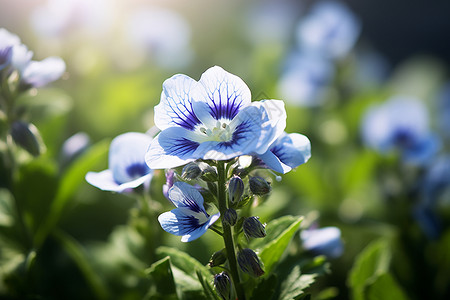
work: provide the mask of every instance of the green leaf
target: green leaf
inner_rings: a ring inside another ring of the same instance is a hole
[[[16,213],[14,205],[14,201],[13,197],[9,191],[5,189],[0,189],[0,227],[9,227],[13,225],[15,223]]]
[[[195,259],[186,253],[177,249],[163,246],[156,248],[156,252],[158,256],[170,256],[172,264],[193,278],[197,278],[196,273],[197,270],[200,271],[205,278],[210,278],[212,274],[211,273],[208,267],[205,266]]]
[[[166,257],[154,263],[153,263],[147,271],[147,273],[151,279],[151,286],[147,295],[145,299],[166,299],[171,300],[169,299],[177,300],[178,298],[176,291],[176,287],[174,279],[170,262],[170,257]]]
[[[55,231],[55,236],[61,244],[69,256],[73,259],[91,287],[97,298],[98,299],[110,299],[110,295],[108,295],[108,290],[101,278],[98,274],[92,267],[91,263],[88,259],[85,249],[74,239],[68,235],[63,232],[58,230],[59,231]]]
[[[375,282],[379,276],[388,272],[388,270],[391,258],[391,252],[388,244],[386,240],[381,239],[370,244],[357,256],[354,264],[350,272],[349,279],[349,283],[353,293],[353,299],[358,300],[364,299],[364,291],[367,286]]]
[[[292,300],[301,295],[304,294],[304,290],[308,287],[313,283],[316,276],[315,274],[307,274],[301,275],[300,268],[298,265],[293,268],[291,272],[288,276],[285,281],[282,282],[281,287],[281,291],[280,295],[278,299],[281,300]]]
[[[377,277],[377,278],[372,284],[368,286],[366,295],[368,300],[383,300],[388,299],[403,300],[407,300],[409,299],[406,295],[393,276],[389,273],[385,273]]]
[[[266,227],[267,236],[263,240],[268,243],[262,246],[259,252],[259,256],[264,265],[264,269],[266,274],[270,273],[277,262],[279,261],[294,235],[297,231],[304,217],[282,216],[284,217],[279,218],[268,223]],[[257,245],[261,246],[260,241]]]
[[[275,274],[271,274],[270,276],[262,278],[254,289],[251,296],[250,300],[268,299],[272,299],[276,289],[278,281],[276,276]]]
[[[55,198],[50,208],[50,211],[45,223],[43,223],[35,237],[35,245],[40,246],[46,237],[59,220],[68,202],[81,184],[85,181],[85,176],[87,172],[92,170],[99,160],[106,159],[110,142],[107,140],[103,140],[93,146],[88,150],[74,163],[67,169],[62,178]]]
[[[211,286],[204,278],[201,272],[197,270],[196,274],[203,288],[205,294],[209,300],[220,300],[220,298],[215,291]]]

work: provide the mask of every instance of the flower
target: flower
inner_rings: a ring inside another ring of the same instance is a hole
[[[256,153],[261,154],[265,153],[270,145],[281,135],[286,125],[286,114],[283,101],[277,100],[265,100],[252,103],[250,91],[244,82],[238,77],[227,72],[216,65],[204,72],[198,82],[182,74],[175,75],[164,82],[160,103],[155,108],[155,124],[162,131],[152,142],[146,156],[146,161],[150,168],[155,169],[176,167],[198,159],[228,160],[243,155]]]
[[[422,164],[429,160],[437,151],[439,147],[439,139],[429,131],[428,117],[426,109],[422,102],[413,98],[395,97],[382,104],[377,106],[373,106],[368,109],[363,119],[362,130],[362,137],[366,145],[382,153],[385,153],[395,149],[400,151],[405,162],[416,164]]]
[[[268,151],[261,155],[257,155],[259,159],[261,159],[264,166],[277,172],[285,174],[294,168],[308,161],[311,156],[311,147],[309,139],[304,135],[297,133],[290,133],[292,134],[283,133],[270,147]]]
[[[85,178],[88,183],[101,189],[106,191],[123,192],[136,187],[144,183],[148,183],[152,177],[152,170],[148,168],[144,160],[145,153],[152,138],[145,134],[134,132],[130,132],[117,136],[111,143],[109,153],[109,169],[99,172],[88,172]]]
[[[321,1],[314,5],[309,13],[297,26],[297,40],[300,47],[309,52],[316,53],[328,58],[336,59],[344,57],[351,49],[356,42],[361,30],[361,26],[360,22],[356,17],[344,4],[337,1]]]
[[[303,247],[308,250],[317,255],[324,255],[331,258],[336,258],[342,255],[343,250],[343,246],[341,238],[341,233],[338,227],[325,227],[318,229],[311,229],[303,230],[300,236],[303,243]]]
[[[256,253],[252,250],[248,248],[240,249],[237,255],[237,260],[238,264],[242,271],[252,276],[253,277],[259,277],[263,275],[265,273],[263,269],[262,270],[261,262],[258,257]]]
[[[169,200],[177,207],[169,212],[162,213],[158,218],[162,228],[167,232],[178,236],[182,236],[181,241],[184,242],[189,242],[195,240],[205,233],[210,226],[220,217],[220,212],[212,216],[208,215],[203,205],[204,199],[198,190],[194,187],[184,182],[175,182],[169,192]]]
[[[66,66],[64,62],[61,58],[57,57],[49,57],[41,61],[31,61],[24,69],[22,75],[22,82],[28,85],[35,87],[39,87],[43,86],[60,78],[63,74],[65,72]]]

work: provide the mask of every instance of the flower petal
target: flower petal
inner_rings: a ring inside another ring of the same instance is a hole
[[[198,118],[207,126],[214,125],[216,120],[225,119],[232,120],[240,111],[251,103],[251,94],[249,89],[243,80],[237,76],[229,73],[220,67],[214,66],[203,73],[199,81],[192,92],[193,109]]]
[[[148,174],[144,176],[138,178],[132,181],[127,182],[123,184],[118,184],[113,178],[111,170],[110,169],[99,172],[88,172],[85,177],[86,181],[90,184],[104,191],[109,191],[121,193],[129,189],[135,188],[142,184],[146,182],[150,182],[151,178],[152,178],[152,174]]]
[[[189,233],[190,234],[183,235],[181,241],[184,242],[189,242],[194,240],[198,238],[205,233],[211,225],[219,219],[220,215],[220,213],[217,213],[210,218],[208,222],[205,223],[200,227]]]
[[[145,156],[146,164],[152,169],[158,169],[171,168],[183,165],[195,160],[194,153],[200,144],[191,140],[191,139],[195,134],[187,129],[180,127],[170,127],[161,132],[152,142]]]
[[[23,71],[22,80],[26,83],[31,85],[35,87],[40,87],[45,85],[60,78],[65,71],[66,67],[65,63],[61,58],[57,57],[49,57],[41,61],[33,61],[28,64]]]
[[[202,196],[198,190],[190,184],[181,181],[179,182],[175,182],[172,187],[169,191],[169,198],[176,207],[184,207],[188,208],[194,212],[203,212],[206,214],[203,204],[204,200]]]
[[[136,132],[130,132],[117,136],[111,143],[109,154],[109,168],[112,172],[115,181],[120,184],[132,181],[151,172],[151,171],[145,163],[145,153],[153,138],[145,134]]]
[[[161,130],[174,126],[181,126],[192,131],[200,122],[194,113],[190,97],[190,92],[192,88],[196,83],[196,81],[186,75],[178,74],[166,80],[163,84],[163,90],[160,103],[154,108],[155,114],[154,120],[157,127]]]
[[[308,161],[311,156],[311,147],[309,139],[305,136],[297,133],[286,134],[286,133],[277,139],[267,152],[259,156],[267,166],[273,170],[284,174],[288,172],[292,169]]]

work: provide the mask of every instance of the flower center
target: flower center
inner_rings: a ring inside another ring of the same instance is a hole
[[[231,140],[233,134],[232,130],[228,124],[224,122],[218,121],[217,121],[215,127],[211,129],[203,127],[200,127],[200,132],[204,135],[205,135],[207,141],[227,142]]]

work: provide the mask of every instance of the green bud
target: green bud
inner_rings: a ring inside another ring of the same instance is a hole
[[[15,143],[24,149],[32,155],[36,157],[45,151],[45,147],[42,141],[42,139],[37,128],[33,124],[21,121],[15,121],[11,127],[11,135]]]
[[[193,180],[198,178],[202,173],[202,172],[199,166],[194,162],[190,162],[183,167],[181,177],[185,180]]]
[[[253,194],[261,196],[268,194],[271,190],[271,186],[269,182],[268,182],[263,178],[259,176],[253,176],[255,177],[250,177],[249,182],[250,189]]]
[[[244,191],[244,184],[241,178],[237,176],[234,176],[229,180],[228,187],[229,200],[231,204],[237,203],[240,201]]]
[[[215,275],[214,278],[214,286],[216,290],[223,300],[231,300],[235,298],[233,294],[234,294],[232,286],[232,282],[230,278],[227,273],[223,272],[220,273]]]
[[[216,169],[210,165],[206,163],[202,162],[201,161],[198,165],[200,168],[202,172],[201,177],[201,179],[207,182],[216,182],[218,179],[218,175]]]
[[[262,270],[261,263],[256,253],[252,250],[248,248],[244,248],[238,252],[237,259],[239,266],[243,272],[244,272],[254,277],[259,277],[263,275],[264,271]]]
[[[233,226],[236,224],[237,218],[237,212],[232,208],[228,208],[225,213],[223,217],[223,222],[228,225]]]
[[[219,266],[223,264],[227,261],[226,249],[225,248],[221,250],[214,253],[211,258],[209,262],[209,266],[212,267]]]
[[[264,225],[259,221],[259,217],[252,216],[245,219],[243,223],[243,229],[244,233],[247,237],[258,238],[262,238],[266,236],[265,225]]]

